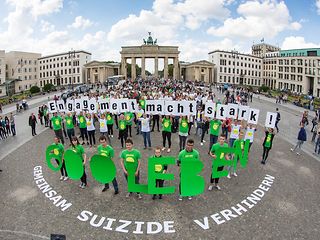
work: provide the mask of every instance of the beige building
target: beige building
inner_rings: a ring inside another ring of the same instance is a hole
[[[214,75],[215,83],[221,84],[224,83],[239,85],[256,86],[260,86],[262,82],[262,78],[263,62],[262,58],[247,54],[243,54],[233,51],[223,51],[217,50],[209,53],[209,61],[214,64]]]
[[[37,53],[24,52],[16,51],[12,51],[5,54],[6,68],[6,79],[13,80],[20,80],[15,82],[15,94],[22,91],[29,90],[33,86],[38,86],[38,60],[41,56],[41,54]]]
[[[144,39],[144,44],[140,46],[128,46],[122,47],[121,53],[121,75],[127,76],[127,63],[130,58],[131,65],[131,78],[134,79],[137,77],[136,70],[136,65],[137,59],[141,59],[141,78],[144,79],[146,78],[145,69],[145,65],[146,59],[154,59],[154,68],[155,70],[154,77],[159,78],[159,72],[158,68],[159,64],[159,59],[164,59],[164,78],[168,80],[168,71],[169,59],[172,59],[173,63],[173,79],[180,79],[179,62],[179,51],[177,46],[161,46],[157,45],[157,38],[155,41],[151,36],[151,32],[149,32],[149,36],[147,40]]]
[[[267,54],[264,60],[264,68],[263,83],[273,89],[289,90],[293,92],[305,94],[312,94],[313,96],[320,97],[320,48],[311,48],[307,49],[303,49],[281,50],[282,51]]]
[[[79,50],[81,51],[73,51],[56,54],[42,57],[38,59],[39,65],[38,71],[39,81],[39,87],[43,87],[49,83],[55,85],[55,86],[79,84],[85,83],[87,80],[85,77],[85,69],[84,65],[91,61],[91,53],[85,51]]]
[[[204,60],[200,61],[198,61],[191,63],[180,62],[180,73],[181,79],[188,81],[204,82],[209,83],[213,83],[214,81],[214,64],[208,61]]]
[[[84,65],[85,69],[85,74],[87,81],[87,83],[95,83],[93,84],[100,83],[105,83],[108,77],[112,76],[119,75],[120,71],[120,63],[111,63],[99,61],[92,61]]]
[[[4,50],[0,50],[0,97],[2,97],[6,96],[6,84],[5,86],[6,72],[5,56],[5,52]]]
[[[280,51],[280,48],[269,44],[267,44],[263,42],[263,43],[258,44],[254,44],[252,47],[252,55],[263,58],[264,57],[265,57],[267,53]]]

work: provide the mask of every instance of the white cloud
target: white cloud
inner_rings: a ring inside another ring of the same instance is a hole
[[[316,2],[317,12],[320,16],[320,0],[317,0]]]
[[[78,29],[83,29],[83,30],[93,25],[93,22],[88,19],[85,19],[85,18],[81,16],[77,16],[72,24],[67,27]]]
[[[122,19],[112,26],[108,36],[108,40],[114,42],[121,40],[125,42],[129,39],[136,39],[137,42],[141,43],[140,36],[145,36],[148,31],[152,32],[157,36],[161,36],[161,40],[164,41],[175,38],[179,30],[186,27],[192,30],[198,29],[201,25],[204,22],[211,19],[215,19],[222,20],[229,16],[230,12],[225,6],[231,3],[233,0],[218,0],[214,1],[210,0],[202,0],[200,5],[199,0],[188,0],[180,1],[176,3],[172,0],[155,0],[153,4],[152,10],[141,10],[138,15],[130,15],[126,18]]]
[[[253,1],[248,1],[239,5],[237,11],[240,17],[236,18],[229,18],[225,20],[222,26],[218,27],[210,27],[207,31],[208,34],[221,37],[228,37],[245,39],[254,38],[261,38],[265,36],[272,38],[276,36],[279,33],[287,29],[292,30],[298,30],[301,28],[301,24],[297,22],[292,22],[290,14],[288,9],[286,5],[283,1],[279,2],[276,0],[265,0],[261,1],[255,0]]]
[[[41,31],[46,33],[55,31],[55,26],[49,22],[42,20],[41,21]]]
[[[304,37],[298,36],[289,36],[291,37],[286,37],[282,44],[281,49],[293,49],[310,48],[318,48],[320,47],[320,43],[315,44],[317,43],[306,42]]]

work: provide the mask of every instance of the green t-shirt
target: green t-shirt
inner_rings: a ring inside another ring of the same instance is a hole
[[[268,133],[266,137],[266,139],[264,145],[265,147],[270,148],[271,147],[272,135],[273,134]]]
[[[55,149],[53,151],[54,155],[61,158],[64,152],[64,148],[63,144],[59,143],[58,144],[54,143],[51,145],[55,146]]]
[[[210,152],[213,154],[215,154],[216,151],[221,148],[228,148],[228,144],[226,143],[222,144],[224,145],[222,147],[219,143],[215,143],[217,144],[212,145]],[[222,152],[220,156],[221,159],[225,159],[225,153]]]
[[[132,125],[132,120],[134,115],[132,114],[134,113],[128,112],[124,114],[126,115],[125,116],[126,124],[130,126]]]
[[[192,152],[187,152],[185,149],[183,150],[179,153],[178,159],[180,162],[185,161],[187,161],[193,159],[200,160],[199,157],[199,152],[196,150],[194,148]]]
[[[238,139],[234,141],[233,146],[235,148],[239,146],[239,144],[242,151],[244,150],[245,141],[242,139],[240,139],[242,140]]]
[[[126,129],[126,125],[127,125],[125,120],[119,120],[119,129],[121,130],[125,130]]]
[[[179,132],[184,133],[188,133],[189,128],[188,125],[188,121],[186,120],[182,120],[179,126]]]
[[[107,125],[113,125],[114,124],[114,120],[111,114],[108,114],[106,115]]]
[[[141,153],[137,150],[135,149],[130,150],[132,151],[124,150],[121,152],[120,157],[123,161],[125,169],[128,169],[128,165],[131,164],[135,165],[134,166],[135,171],[136,170],[138,166],[138,162],[141,157]]]
[[[142,99],[138,101],[140,102],[139,103],[142,109],[145,110],[145,101],[146,100]]]
[[[221,125],[222,124],[220,120],[211,120],[210,123],[210,134],[215,136],[219,136],[220,129]]]
[[[165,169],[166,171],[167,169],[167,165],[163,164],[157,164],[153,167],[155,167],[155,172],[158,173],[163,173]],[[161,160],[162,156],[158,157],[154,156],[152,157],[159,158],[160,158]]]
[[[72,117],[66,116],[65,118],[66,124],[66,128],[69,129],[73,129],[74,128],[73,119]]]
[[[172,125],[171,120],[169,119],[164,118],[162,121],[162,131],[169,132],[170,132],[173,130],[171,129]]]
[[[55,116],[57,117],[52,117],[51,119],[53,126],[53,130],[59,130],[63,127],[61,127],[62,119],[60,116]]]
[[[102,144],[101,143],[98,147],[98,154],[103,155],[101,156],[106,156],[112,158],[114,157],[114,149],[109,145],[108,145],[105,147],[104,148]]]
[[[78,115],[79,124],[79,128],[87,128],[86,120],[85,117],[80,115],[79,117]]]
[[[78,145],[74,147],[69,148],[78,155],[79,155],[79,156],[82,160],[83,161],[84,161],[83,156],[83,155],[85,152],[83,146],[79,144],[80,145]]]

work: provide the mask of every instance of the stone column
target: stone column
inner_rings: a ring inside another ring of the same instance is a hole
[[[127,73],[126,58],[124,57],[122,57],[121,62],[121,75],[124,75],[125,77],[126,80],[127,78]]]
[[[134,80],[136,79],[136,59],[137,58],[133,57],[131,59],[131,79]]]
[[[155,71],[154,75],[157,79],[158,77],[158,57],[155,57],[154,59],[155,63],[154,61],[155,67]]]
[[[145,57],[142,57],[141,60],[141,76],[144,81],[146,77],[145,74]]]
[[[174,58],[173,63],[174,68],[173,69],[173,79],[177,79],[177,81],[180,77],[179,76],[179,71],[178,58],[176,58],[178,57]]]
[[[168,79],[168,57],[165,57],[164,60],[164,79]]]

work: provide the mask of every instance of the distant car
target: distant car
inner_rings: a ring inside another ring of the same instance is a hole
[[[65,100],[66,99],[72,96],[73,96],[74,92],[72,90],[68,90],[64,92],[61,94],[61,99]]]
[[[78,86],[75,88],[75,92],[80,93],[86,93],[90,91],[90,88],[86,85],[80,85],[82,86]]]

